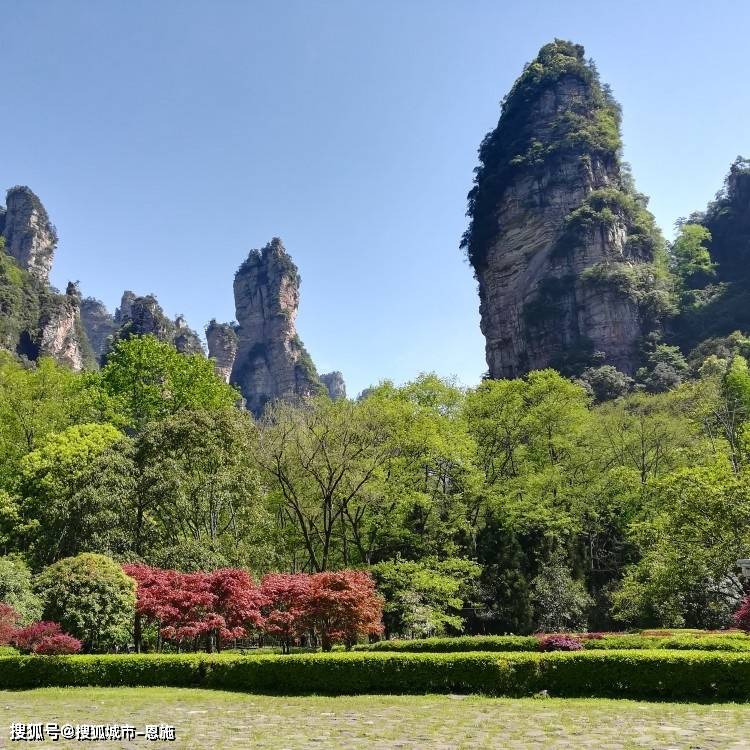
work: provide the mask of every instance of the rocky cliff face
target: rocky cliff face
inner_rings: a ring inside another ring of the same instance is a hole
[[[638,347],[645,328],[654,325],[655,312],[647,305],[656,283],[653,261],[663,243],[643,197],[636,193],[620,161],[620,110],[586,58],[582,47],[559,40],[542,48],[537,59],[528,66],[504,101],[498,127],[486,136],[479,150],[480,163],[469,199],[470,226],[463,239],[479,285],[481,326],[485,339],[490,378],[513,378],[530,370],[552,366],[571,373],[595,361],[632,373],[638,364]]]
[[[731,166],[723,187],[705,211],[692,214],[688,223],[702,225],[711,233],[706,245],[714,265],[713,275],[708,278],[699,278],[685,294],[679,316],[673,321],[671,327],[674,339],[687,353],[705,339],[725,336],[737,330],[750,331],[750,159],[738,157]]]
[[[117,338],[126,338],[130,336],[152,335],[159,340],[173,344],[183,354],[204,354],[203,346],[196,332],[188,326],[184,316],[178,315],[173,321],[167,317],[154,294],[139,296],[127,289],[122,295],[121,302],[113,317]]]
[[[77,370],[93,363],[93,357],[80,321],[80,295],[76,284],[69,284],[65,295],[49,286],[48,278],[57,239],[55,231],[40,200],[28,187],[15,187],[7,192],[7,208],[0,210],[0,346],[32,360],[42,356],[50,356]]]
[[[57,242],[57,235],[44,207],[39,199],[28,187],[18,186],[7,190],[6,207],[0,219],[0,233],[5,239],[5,252],[15,259],[19,266],[44,283],[48,281]]]
[[[346,388],[344,379],[342,373],[339,371],[335,371],[323,374],[319,377],[321,381],[325,386],[331,399],[334,400],[346,398]]]
[[[80,315],[81,296],[77,284],[72,282],[68,284],[65,296],[58,295],[54,303],[48,306],[41,316],[40,323],[39,356],[49,356],[77,371],[83,369],[87,347],[83,341],[84,337],[81,324]]]
[[[230,379],[238,348],[238,339],[235,326],[227,323],[219,323],[213,318],[206,328],[206,336],[209,357],[214,360],[216,373],[228,383]]]
[[[114,335],[118,327],[113,316],[102,302],[92,297],[87,297],[82,300],[80,311],[82,323],[94,355],[99,359],[106,353],[109,338]]]
[[[248,408],[256,415],[260,414],[268,402],[278,398],[301,397],[322,393],[324,389],[312,361],[296,333],[295,323],[299,302],[299,275],[296,267],[279,239],[275,238],[261,250],[253,250],[237,272],[234,283],[238,346],[230,380],[240,388]]]

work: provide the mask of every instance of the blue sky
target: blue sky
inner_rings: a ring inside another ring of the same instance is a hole
[[[169,314],[183,313],[199,331],[212,318],[233,319],[232,275],[249,250],[279,235],[298,265],[303,279],[298,330],[320,371],[342,369],[351,394],[385,377],[401,382],[431,369],[475,385],[485,368],[475,283],[458,247],[479,141],[497,122],[501,97],[541,45],[557,36],[583,43],[624,109],[625,156],[668,237],[676,218],[706,206],[737,154],[750,155],[747,44],[750,4],[743,2],[502,2],[498,0],[287,1],[179,0],[0,0],[3,115],[0,119],[0,188],[26,183],[40,195],[60,233],[53,280],[57,286],[78,278],[84,291],[115,307],[124,288],[157,295]]]

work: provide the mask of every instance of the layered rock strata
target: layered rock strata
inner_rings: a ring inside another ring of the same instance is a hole
[[[257,415],[262,413],[267,403],[276,399],[312,396],[326,392],[312,361],[297,334],[295,324],[299,303],[300,279],[297,268],[279,238],[275,238],[261,250],[253,250],[235,274],[234,287],[237,327],[237,350],[233,365],[230,381],[239,387],[250,411]]]
[[[206,336],[209,357],[213,359],[216,372],[225,382],[229,382],[237,353],[238,345],[238,337],[234,325],[227,323],[219,323],[213,318],[206,328]]]
[[[7,191],[5,209],[0,211],[0,234],[5,238],[5,252],[15,259],[18,265],[44,284],[48,283],[57,241],[57,234],[42,203],[35,193],[25,186],[16,186]]]
[[[87,297],[82,300],[80,311],[82,323],[93,352],[97,359],[101,359],[106,352],[112,337],[119,328],[113,316],[106,307],[103,302],[92,297]]]
[[[481,328],[486,340],[486,355],[490,378],[512,378],[551,365],[571,374],[594,361],[631,373],[638,367],[640,341],[645,328],[652,324],[642,306],[644,294],[654,280],[653,258],[662,241],[643,198],[633,190],[631,178],[620,162],[620,110],[607,88],[601,85],[592,63],[586,61],[583,47],[559,40],[546,46],[526,69],[504,101],[498,126],[482,141],[474,186],[469,195],[470,224],[463,241],[479,285]]]

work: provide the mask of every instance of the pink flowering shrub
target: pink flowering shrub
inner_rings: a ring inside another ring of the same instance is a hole
[[[582,642],[576,637],[568,635],[551,635],[541,637],[539,647],[541,651],[577,651],[584,648]]]

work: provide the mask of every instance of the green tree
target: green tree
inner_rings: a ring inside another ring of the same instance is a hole
[[[392,448],[387,474],[383,474],[371,489],[377,498],[363,524],[370,549],[366,561],[401,555],[409,560],[435,556],[441,559],[473,554],[475,543],[473,528],[484,501],[481,472],[475,462],[476,448],[462,415],[465,393],[449,380],[442,380],[433,374],[425,374],[400,388],[384,382],[367,399],[387,421]]]
[[[290,567],[325,571],[335,564],[350,565],[358,551],[365,551],[360,525],[374,497],[367,491],[381,472],[385,471],[393,452],[387,421],[371,397],[359,403],[319,397],[299,406],[281,400],[267,409],[259,426],[259,435],[255,457],[270,487],[271,499],[287,541]]]
[[[100,382],[103,408],[112,413],[112,419],[129,431],[137,433],[143,430],[147,423],[170,416],[184,410],[208,410],[229,408],[236,405],[240,398],[238,392],[216,375],[212,361],[200,355],[182,355],[170,344],[161,342],[152,336],[134,336],[116,343],[101,373]]]
[[[371,569],[376,581],[378,590],[385,597],[384,616],[387,636],[402,635],[409,637],[423,637],[443,634],[448,629],[455,632],[463,631],[464,624],[463,610],[467,600],[471,600],[481,570],[480,566],[469,560],[456,558],[440,561],[433,558],[425,558],[419,561],[407,561],[399,559],[378,563]]]
[[[683,288],[688,288],[695,284],[704,284],[711,277],[715,275],[715,265],[712,261],[708,247],[711,241],[711,233],[707,228],[699,224],[691,223],[685,223],[680,226],[678,235],[671,246],[671,268]]]
[[[162,562],[182,558],[195,559],[199,547],[205,550],[198,557],[215,557],[212,567],[239,566],[268,570],[273,566],[275,533],[272,516],[265,503],[265,494],[253,455],[257,440],[257,431],[249,413],[232,408],[212,411],[184,411],[160,421],[151,423],[135,444],[150,484],[147,493],[152,499],[153,519],[158,526],[162,549],[157,552]]]
[[[123,434],[110,424],[86,424],[69,427],[61,433],[47,436],[39,448],[29,453],[21,460],[19,490],[20,498],[21,536],[25,538],[29,554],[38,567],[86,550],[106,548],[106,538],[112,533],[114,520],[110,500],[104,495],[88,492],[91,482],[91,467],[101,454],[122,440]]]
[[[135,611],[135,581],[126,575],[119,564],[106,556],[90,553],[84,553],[77,556],[63,559],[46,568],[36,579],[35,588],[43,602],[43,614],[46,619],[59,623],[64,631],[83,641],[85,650],[94,651],[125,644],[131,639],[130,631]]]
[[[732,610],[743,596],[743,588],[735,573],[736,560],[750,556],[750,477],[733,472],[728,461],[717,461],[714,465],[680,469],[651,483],[641,518],[631,526],[630,533],[640,552],[640,559],[628,568],[621,587],[614,596],[614,615],[625,624],[677,627],[719,627],[727,624]]]
[[[27,625],[41,618],[41,602],[33,591],[31,571],[21,557],[10,555],[9,556],[0,557],[0,602],[10,605],[21,617],[22,624]]]
[[[17,477],[18,465],[23,455],[36,449],[42,440],[51,433],[58,432],[79,421],[92,421],[96,416],[87,377],[72,372],[49,358],[42,358],[34,364],[23,364],[7,353],[0,351],[0,486],[8,487]]]
[[[535,610],[534,620],[538,629],[547,632],[556,632],[585,629],[587,625],[587,614],[593,603],[582,582],[573,578],[563,556],[559,554],[553,557],[549,565],[538,574],[531,582],[531,599]]]

